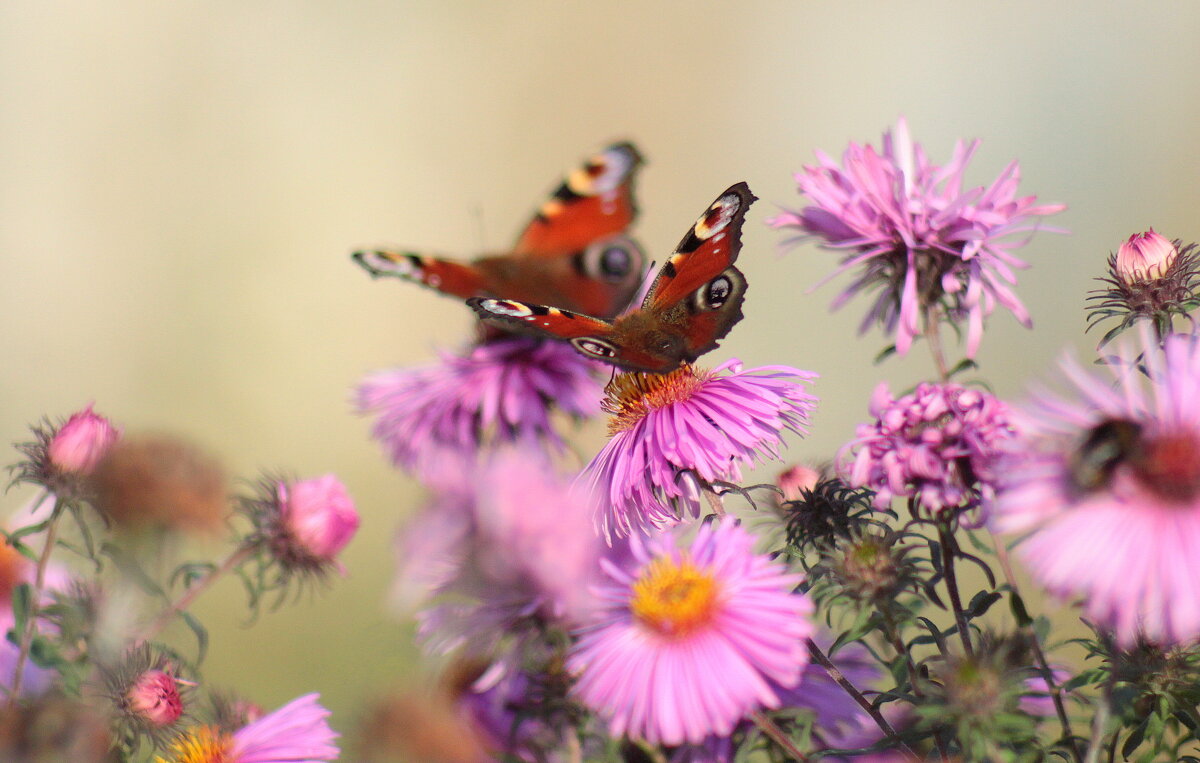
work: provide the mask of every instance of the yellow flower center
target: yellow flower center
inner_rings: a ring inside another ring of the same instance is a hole
[[[633,614],[643,624],[664,635],[682,636],[710,623],[717,608],[720,589],[718,583],[711,575],[692,564],[686,557],[678,562],[665,557],[659,557],[648,564],[632,587],[633,595],[630,607]]]
[[[606,397],[602,404],[603,410],[611,415],[608,427],[610,436],[631,429],[651,411],[690,399],[695,391],[712,377],[712,372],[705,370],[698,371],[690,365],[686,364],[667,374],[650,374],[639,372],[621,373],[612,380],[605,389]]]
[[[155,763],[235,763],[232,753],[233,741],[232,736],[222,733],[215,726],[201,726],[192,729],[175,740],[172,744],[167,757],[156,756]]]

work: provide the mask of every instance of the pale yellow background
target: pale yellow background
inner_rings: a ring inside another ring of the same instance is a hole
[[[68,413],[89,401],[132,431],[158,428],[186,434],[216,451],[239,476],[282,466],[307,477],[334,470],[348,485],[363,512],[362,532],[345,555],[350,577],[244,631],[242,593],[231,583],[211,592],[200,611],[214,629],[209,677],[239,687],[268,707],[318,689],[346,732],[367,696],[415,676],[407,629],[383,613],[393,529],[420,500],[414,481],[390,470],[348,402],[350,389],[370,369],[419,363],[465,337],[470,318],[463,305],[397,282],[372,282],[346,256],[354,247],[389,242],[464,254],[505,246],[565,169],[612,138],[635,139],[649,160],[641,179],[639,236],[660,261],[711,198],[734,181],[746,180],[763,200],[750,212],[741,264],[750,285],[744,320],[711,359],[791,364],[818,372],[821,402],[812,437],[792,449],[793,458],[827,458],[864,417],[882,337],[853,340],[864,301],[830,317],[826,308],[842,282],[808,293],[836,260],[810,246],[781,258],[764,217],[797,201],[790,176],[820,148],[839,155],[847,140],[872,141],[902,113],[936,161],[946,160],[957,136],[984,138],[969,178],[987,183],[1014,157],[1022,160],[1024,192],[1071,207],[1054,221],[1075,231],[1070,237],[1039,235],[1023,252],[1032,263],[1019,288],[1039,327],[1028,333],[1003,313],[992,321],[979,358],[1001,395],[1019,396],[1029,376],[1044,375],[1063,346],[1084,347],[1082,301],[1105,258],[1128,234],[1153,226],[1170,237],[1199,238],[1200,6],[1194,3],[624,2],[55,2],[6,0],[0,17],[0,438],[23,440],[27,421]],[[929,373],[920,345],[907,362],[888,361],[881,372],[901,386]],[[18,490],[3,500],[12,509],[28,494]]]

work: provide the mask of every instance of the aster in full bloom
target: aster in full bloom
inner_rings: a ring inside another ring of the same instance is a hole
[[[444,353],[438,363],[412,369],[396,369],[377,373],[365,379],[355,392],[358,411],[375,416],[372,435],[379,440],[396,466],[409,470],[429,484],[454,484],[481,449],[508,443],[519,443],[561,450],[565,444],[553,425],[552,414],[556,409],[577,420],[592,417],[599,412],[600,387],[597,364],[583,358],[565,343],[507,336],[474,345],[462,353]]]
[[[895,498],[917,498],[921,507],[935,514],[948,510],[973,508],[992,495],[995,478],[993,463],[1004,442],[1012,435],[1007,407],[987,392],[950,383],[920,383],[913,392],[894,400],[885,382],[877,386],[868,410],[877,421],[859,426],[855,438],[842,449],[853,454],[853,460],[838,467],[850,485],[875,490],[874,505],[885,510]]]
[[[508,449],[491,457],[481,468],[470,485],[471,493],[458,502],[439,501],[440,508],[462,512],[462,516],[433,525],[449,534],[446,542],[430,536],[424,520],[418,517],[415,527],[425,549],[406,541],[403,547],[416,550],[426,562],[416,572],[430,589],[432,603],[419,613],[420,632],[433,651],[445,652],[461,648],[465,656],[484,659],[504,639],[520,642],[542,633],[544,627],[574,623],[591,605],[589,586],[598,572],[598,560],[602,544],[593,529],[589,501],[565,477],[558,475],[542,457]],[[520,660],[520,648],[513,647],[514,660]],[[411,563],[402,568],[413,572]]]
[[[777,458],[784,429],[803,435],[817,399],[803,388],[816,374],[781,365],[743,370],[738,360],[731,360],[710,371],[685,365],[667,375],[624,373],[609,384],[604,408],[612,415],[609,424],[610,440],[580,475],[598,501],[598,526],[607,537],[647,531],[675,523],[683,513],[698,514],[701,485],[724,480],[741,481],[741,467],[769,457]]]
[[[338,759],[339,750],[333,743],[338,735],[328,726],[329,711],[318,703],[319,694],[305,695],[233,732],[224,731],[215,726],[201,726],[193,728],[175,740],[166,754],[155,759],[157,763],[323,763]]]
[[[782,563],[753,551],[754,537],[730,518],[701,525],[689,543],[679,527],[648,539],[631,538],[631,553],[622,564],[602,562],[608,580],[596,588],[602,603],[594,622],[582,630],[568,658],[568,669],[579,677],[573,691],[580,700],[607,720],[612,736],[626,735],[656,744],[702,743],[709,735],[728,736],[740,720],[758,709],[779,707],[779,691],[796,686],[809,657],[803,641],[813,633],[811,602],[795,589],[802,577],[788,572]]]
[[[1062,598],[1081,599],[1087,619],[1112,632],[1121,646],[1133,645],[1140,636],[1165,646],[1200,638],[1200,395],[1200,342],[1193,335],[1169,335],[1161,347],[1144,325],[1138,342],[1123,343],[1118,360],[1095,372],[1067,359],[1062,369],[1075,390],[1068,396],[1042,391],[1021,412],[992,519],[998,531],[1027,534],[1017,549],[1035,580]]]
[[[835,310],[860,291],[878,290],[875,302],[862,324],[863,332],[875,321],[895,336],[896,351],[903,356],[931,320],[967,321],[967,357],[974,357],[982,337],[984,319],[998,303],[1012,312],[1023,325],[1031,325],[1028,313],[1010,287],[1016,283],[1014,270],[1027,266],[1008,251],[1025,242],[1011,240],[1015,234],[1030,233],[1040,226],[1037,218],[1062,211],[1063,205],[1037,205],[1035,196],[1018,197],[1019,167],[1014,160],[989,187],[963,190],[964,172],[980,141],[957,142],[950,162],[943,167],[930,162],[920,144],[912,142],[905,119],[900,119],[895,130],[884,133],[881,154],[869,145],[848,144],[841,167],[825,153],[817,152],[818,165],[806,167],[795,176],[800,192],[811,203],[798,211],[787,211],[767,221],[773,227],[799,231],[788,243],[815,238],[826,248],[846,252],[835,275],[862,267],[860,272],[834,302]]]
[[[1179,239],[1171,241],[1151,229],[1130,236],[1108,260],[1106,276],[1098,279],[1105,287],[1090,292],[1089,329],[1114,318],[1118,322],[1107,330],[1100,342],[1101,347],[1143,318],[1154,322],[1160,335],[1170,333],[1175,315],[1190,321],[1189,313],[1200,304],[1200,251],[1195,244],[1183,245]]]

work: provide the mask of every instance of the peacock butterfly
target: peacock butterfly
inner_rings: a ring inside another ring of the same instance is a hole
[[[624,233],[637,215],[632,183],[643,158],[631,143],[623,142],[609,146],[569,173],[524,229],[510,253],[485,256],[468,262],[404,251],[384,249],[355,251],[351,257],[374,277],[391,276],[421,284],[460,298],[490,296],[557,305],[610,319],[626,307],[636,293],[646,260],[641,247]]]
[[[569,340],[580,353],[625,369],[664,374],[714,348],[742,316],[741,307],[747,286],[744,276],[733,264],[741,248],[741,231],[747,209],[756,199],[745,183],[738,183],[721,194],[694,223],[656,277],[640,307],[610,321],[561,308],[508,299],[472,298],[467,301],[487,324],[520,330],[540,336]]]

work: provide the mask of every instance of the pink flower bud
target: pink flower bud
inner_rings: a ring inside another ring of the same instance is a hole
[[[297,549],[316,559],[330,562],[351,539],[359,526],[360,518],[344,487],[333,474],[297,482],[290,485],[281,483],[278,487],[281,517],[284,527]]]
[[[1149,231],[1132,235],[1118,250],[1115,268],[1117,276],[1125,283],[1131,283],[1153,281],[1163,277],[1178,257],[1178,251],[1172,242],[1150,229]]]
[[[164,727],[176,722],[183,713],[183,705],[178,686],[178,680],[172,675],[159,669],[151,669],[141,674],[130,688],[127,695],[130,710],[144,721],[155,727]]]
[[[821,474],[816,470],[801,464],[798,464],[780,474],[777,479],[777,485],[782,491],[784,501],[800,500],[802,491],[813,489],[819,480]]]
[[[47,452],[50,464],[60,472],[83,475],[90,474],[120,433],[105,417],[95,414],[90,404],[86,409],[73,414],[54,434],[49,444]]]

